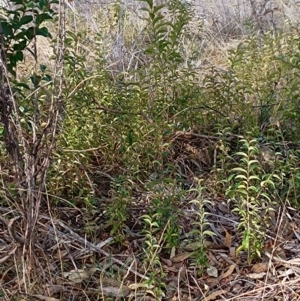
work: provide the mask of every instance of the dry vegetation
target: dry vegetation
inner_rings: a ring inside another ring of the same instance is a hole
[[[26,1],[12,0],[8,3],[2,2],[0,36],[1,49],[0,82],[0,180],[0,300],[235,300],[300,300],[299,278],[300,188],[300,127],[299,72],[300,68],[299,7],[293,1],[241,0],[232,1],[216,0],[200,5],[197,0],[141,1],[101,0],[58,3],[54,0]]]

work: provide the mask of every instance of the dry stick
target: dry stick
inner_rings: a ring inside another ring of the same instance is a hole
[[[79,242],[89,247],[90,249],[107,257],[110,257],[112,261],[122,266],[127,269],[134,274],[145,280],[149,280],[149,277],[146,276],[129,267],[123,262],[115,258],[110,254],[106,252],[100,248],[96,245],[86,240],[81,237],[76,233],[59,220],[56,220],[57,223],[69,232],[72,236],[72,238],[74,238]],[[53,229],[51,226],[40,223],[42,226],[46,226],[49,230],[54,230],[57,234],[62,236],[62,237],[66,236],[66,234],[56,229]],[[41,216],[41,217],[49,219],[49,218],[45,216]]]
[[[264,285],[264,287],[255,288],[255,289],[242,293],[239,295],[231,298],[225,299],[228,301],[240,300],[242,296],[243,297],[252,294],[256,292],[260,292],[265,291],[266,287],[270,289],[282,286],[287,287],[289,288],[292,284],[296,284],[298,285],[300,281],[299,282],[299,278],[295,278],[297,279],[293,279],[286,282],[277,283]]]
[[[82,149],[83,150],[79,149],[78,150],[76,149],[64,149],[63,152],[72,152],[76,153],[89,152],[96,151],[102,148],[103,147],[94,147],[96,148]]]
[[[83,83],[84,83],[94,78],[101,77],[101,75],[95,75],[88,77],[84,79],[78,84],[75,87],[67,96],[67,98],[71,98],[79,89]]]
[[[280,231],[283,220],[283,218],[285,214],[286,204],[285,205],[285,206],[279,208],[280,211],[278,215],[280,217],[276,222],[277,229],[276,234],[274,241],[274,245],[276,246],[280,235],[279,231]],[[269,258],[268,267],[264,283],[264,287],[266,289],[267,281],[269,278],[270,269],[272,261],[272,260],[274,257],[274,253],[277,248],[277,247],[272,249],[272,253],[270,254],[267,252],[265,252],[265,255]],[[265,293],[265,289],[263,290],[262,294],[264,297]]]
[[[201,138],[205,139],[218,140],[231,141],[236,138],[241,138],[243,137],[238,135],[232,134],[230,134],[230,137],[218,136],[220,137],[214,136],[199,134],[192,132],[178,131],[174,134],[173,139],[180,138]]]
[[[18,248],[18,246],[15,246],[6,256],[0,259],[0,264],[4,263],[7,259],[9,259],[14,253],[15,255],[15,253]],[[3,280],[3,276],[2,274],[2,278]]]
[[[15,224],[14,224],[20,217],[21,216],[15,217],[9,220],[4,217],[0,215],[0,221],[4,224],[5,224],[12,239],[21,244],[22,245],[26,244],[25,243],[25,238],[20,236],[16,233]]]

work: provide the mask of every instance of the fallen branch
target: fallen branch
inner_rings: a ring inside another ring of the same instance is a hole
[[[71,229],[65,225],[65,224],[58,220],[54,220],[54,222],[58,223],[58,224],[71,234],[73,240],[75,240],[80,243],[86,247],[90,248],[93,251],[110,258],[110,260],[116,263],[125,268],[137,276],[143,279],[148,280],[150,278],[146,276],[127,266],[126,264],[119,260],[115,258],[110,254],[107,252],[103,250],[98,246],[92,243],[81,237]],[[49,225],[39,222],[40,225],[44,226],[49,230],[53,231],[59,236],[64,237],[68,236],[66,234],[56,229],[54,229]],[[49,219],[49,217],[42,215],[44,216],[40,216],[43,218]],[[70,240],[70,237],[66,237],[69,238]]]

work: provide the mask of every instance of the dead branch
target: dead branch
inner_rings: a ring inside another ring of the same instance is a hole
[[[15,222],[20,219],[20,216],[16,217],[13,218],[9,220],[4,217],[1,214],[0,217],[0,221],[7,227],[8,231],[9,234],[12,239],[18,243],[19,243],[22,245],[24,245],[26,242],[25,238],[22,236],[20,236],[16,233]]]

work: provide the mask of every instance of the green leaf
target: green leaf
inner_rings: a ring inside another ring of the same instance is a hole
[[[203,230],[203,235],[206,236],[210,236],[211,237],[216,236],[216,233],[213,232],[209,230],[205,230],[204,232]]]
[[[246,157],[244,157],[240,159],[241,162],[246,164],[247,166],[248,162],[248,156]]]
[[[250,160],[248,161],[248,165],[253,165],[251,164],[258,163],[259,165],[259,161],[255,159],[256,160]]]
[[[20,42],[13,45],[13,49],[16,51],[19,51],[17,50],[21,51],[25,49],[27,45],[27,41],[25,40],[21,41]]]
[[[150,55],[154,54],[155,52],[155,50],[153,46],[152,45],[146,49],[145,50],[145,54]]]
[[[47,20],[51,20],[53,19],[52,16],[51,16],[47,13],[41,13],[43,14],[38,14],[40,15],[36,16],[36,20],[35,20],[37,28],[41,23],[42,23]]]
[[[47,74],[46,73],[42,79],[43,81],[50,82],[52,81],[52,79],[51,75]]]
[[[233,168],[232,171],[235,172],[241,172],[247,174],[247,170],[244,169],[240,167],[235,167],[237,168]]]
[[[149,11],[149,16],[152,22],[153,22],[154,17],[155,19],[155,14],[153,12]]]
[[[48,29],[49,28],[43,27],[38,29],[36,34],[42,36],[52,38],[52,37]]]
[[[21,12],[20,12],[17,10],[8,10],[6,11],[8,15],[12,15],[13,17],[13,21],[16,21],[20,18]]]
[[[247,141],[240,140],[242,141],[240,142],[245,142],[243,144],[243,148],[247,149],[248,150],[249,149],[249,145]]]
[[[240,208],[234,208],[233,207],[232,212],[237,212],[241,214],[241,212]],[[241,224],[241,223],[240,222],[240,224]]]
[[[67,36],[71,38],[75,41],[79,40],[78,39],[77,35],[73,32],[71,31],[66,31]]]
[[[258,176],[254,175],[249,177],[249,181],[252,180],[260,180],[260,178]]]
[[[283,181],[282,180],[278,175],[274,174],[271,176],[279,180],[279,181]]]
[[[38,84],[39,84],[41,80],[41,76],[37,75],[34,75],[30,77],[31,81],[32,82],[34,86],[38,86]]]
[[[11,25],[12,24],[10,24],[6,22],[1,22],[2,29],[4,36],[5,36],[9,37],[13,35],[13,29]]]
[[[254,186],[249,186],[248,188],[249,192],[253,191],[253,192],[257,193],[259,190],[260,189]]]
[[[167,32],[167,28],[163,26],[158,26],[154,29],[156,30],[155,35],[156,33],[156,39],[159,40],[163,40],[163,42],[167,43],[167,44],[171,42],[165,40]]]
[[[273,189],[275,189],[275,183],[272,181],[268,179],[269,180],[263,181],[260,183],[260,186],[263,187],[268,186],[266,185],[272,186]]]
[[[44,73],[45,72],[47,67],[45,66],[47,65],[41,64],[40,67],[41,72]]]
[[[250,238],[250,234],[249,230],[245,230],[244,233],[243,241],[242,242],[242,246],[244,250],[248,250],[249,248]]]
[[[247,186],[244,184],[240,183],[237,187],[237,189],[239,192],[246,191],[247,187],[246,189]]]
[[[23,61],[24,57],[23,52],[21,51],[16,51],[15,55],[16,61]]]
[[[159,16],[154,17],[152,21],[152,23],[155,29],[156,30],[162,26],[166,25],[165,24],[164,22],[160,23],[158,22],[163,19],[165,18],[161,15],[157,15]]]
[[[33,19],[32,15],[26,15],[22,17],[20,21],[19,20],[20,25],[24,25],[29,23],[33,21]]]
[[[133,141],[133,131],[134,130],[130,129],[127,136],[128,142],[130,147],[131,145],[132,147]]]
[[[163,4],[161,5],[157,5],[159,6],[154,7],[153,12],[156,13],[167,5]]]
[[[48,2],[47,0],[39,0],[39,7],[42,11],[44,8],[47,8]]]
[[[250,144],[256,144],[257,143],[257,139],[252,139],[251,141],[250,139]]]
[[[261,197],[262,197],[266,199],[270,202],[271,202],[271,199],[269,195],[265,193],[261,193]]]
[[[33,27],[28,28],[25,32],[25,36],[26,34],[27,39],[31,41],[33,39],[35,32],[35,28]]]
[[[18,82],[14,85],[16,85],[16,87],[20,87],[25,89],[28,90],[30,89],[28,85],[24,83]]]
[[[144,11],[148,13],[148,14],[152,11],[150,9],[143,7],[139,9],[142,11]],[[143,20],[147,20],[148,19],[142,18]]]
[[[232,174],[227,178],[227,182],[230,182],[232,179],[236,177],[236,175],[234,174]]]
[[[37,3],[34,2],[36,1],[30,1],[26,3],[26,8],[31,9],[35,8],[39,8],[39,4]]]
[[[8,63],[7,66],[8,69],[11,74],[15,77],[16,77],[16,73],[14,69],[15,65],[11,64],[13,63]]]
[[[20,40],[21,39],[25,41],[26,39],[26,33],[24,30],[20,32],[15,35],[14,39],[16,40]]]
[[[238,175],[234,178],[237,179],[243,179],[247,180],[247,177],[244,175]]]
[[[250,146],[248,149],[249,152],[253,154],[254,153],[258,153],[258,148],[253,146]]]
[[[245,157],[249,157],[248,156],[246,153],[242,152],[237,152],[236,155]]]

